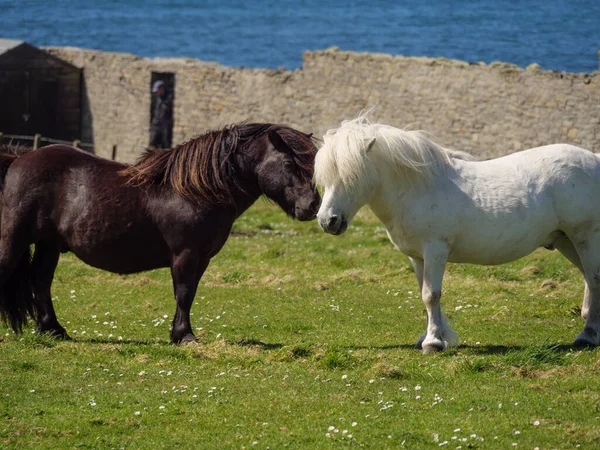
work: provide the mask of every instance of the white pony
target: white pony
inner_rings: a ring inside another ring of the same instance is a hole
[[[558,250],[582,272],[586,283],[582,310],[585,326],[576,338],[575,345],[598,345],[600,340],[600,157],[587,150],[565,144],[557,144],[527,150],[489,161],[471,161],[468,154],[444,149],[418,131],[404,131],[386,125],[370,123],[365,114],[356,119],[343,122],[340,128],[328,131],[315,161],[315,181],[324,188],[323,200],[317,218],[324,231],[337,235],[343,233],[359,209],[366,203],[386,227],[388,236],[395,247],[410,258],[419,283],[427,314],[427,328],[416,345],[425,353],[442,350],[458,343],[458,337],[446,322],[440,307],[443,275],[447,261],[488,265],[505,263],[523,257],[539,247]]]

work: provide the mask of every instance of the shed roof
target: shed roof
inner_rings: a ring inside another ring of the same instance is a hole
[[[0,55],[16,47],[26,42],[20,40],[6,39],[0,38]]]
[[[34,46],[22,40],[6,39],[0,37],[0,63],[17,66],[21,69],[26,69],[26,61],[31,60],[34,55],[43,54],[43,60],[57,64],[68,67],[71,70],[81,71],[81,69],[68,62],[61,59],[60,58]]]

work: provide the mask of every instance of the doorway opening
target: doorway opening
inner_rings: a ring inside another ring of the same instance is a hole
[[[172,147],[173,115],[173,111],[175,87],[175,74],[168,72],[152,72],[151,77],[150,90],[151,94],[150,127],[150,147],[156,149],[168,149]]]

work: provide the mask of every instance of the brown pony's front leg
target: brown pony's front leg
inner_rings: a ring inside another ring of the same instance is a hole
[[[203,259],[194,254],[188,249],[173,257],[171,271],[177,308],[172,324],[171,337],[171,341],[176,344],[196,341],[190,322],[190,311],[196,292],[199,281],[201,277],[208,265],[210,258]]]

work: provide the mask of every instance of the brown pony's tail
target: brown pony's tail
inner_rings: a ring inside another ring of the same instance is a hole
[[[29,246],[26,251],[24,251],[12,272],[0,288],[0,318],[8,327],[8,325],[17,333],[21,333],[23,326],[27,324],[28,317],[35,318],[36,314],[32,285],[31,254]],[[20,156],[29,151],[21,147],[16,147],[8,145],[0,145],[0,215],[2,212],[2,200],[5,178],[8,172],[10,165]]]
[[[10,326],[16,334],[20,334],[24,325],[26,325],[29,317],[36,319],[36,310],[34,304],[34,298],[32,286],[31,251],[29,247],[21,256],[16,266],[13,271],[5,282],[0,288],[0,317],[6,326]]]

